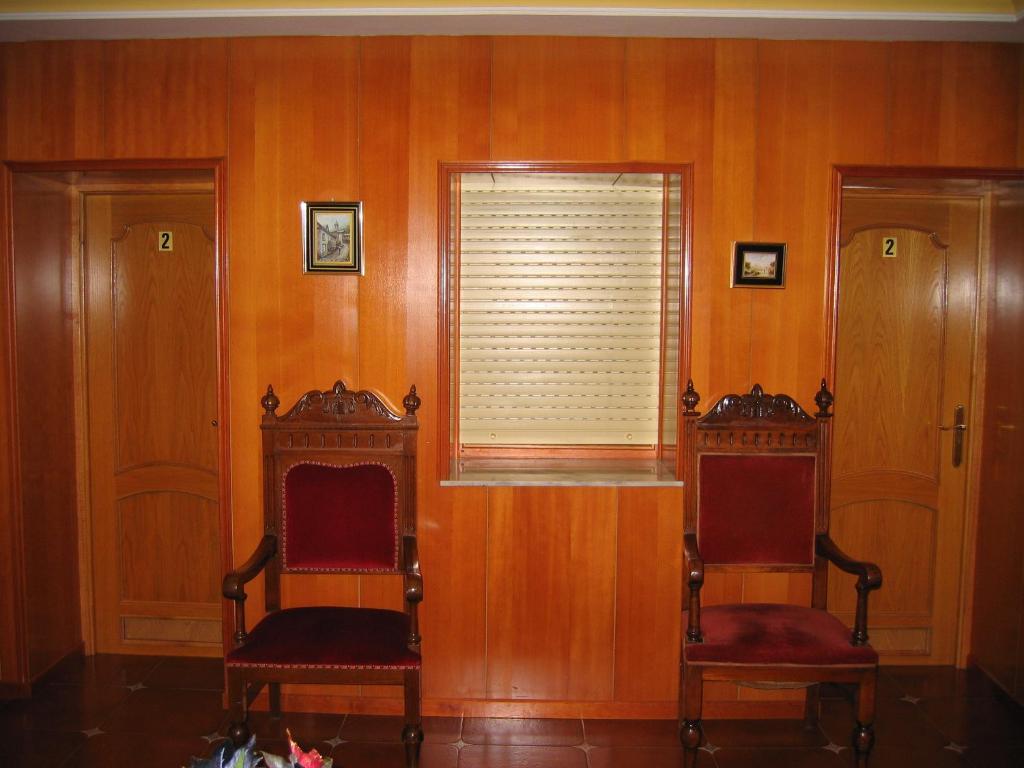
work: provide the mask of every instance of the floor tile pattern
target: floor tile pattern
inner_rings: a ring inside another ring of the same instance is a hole
[[[0,766],[36,765],[57,768],[111,768],[136,764],[152,768],[182,768],[192,755],[209,755],[228,727],[221,696],[223,671],[220,660],[107,655],[67,660],[42,679],[29,700],[0,702]],[[1024,764],[1024,712],[980,673],[943,667],[883,667],[879,682],[875,745],[871,768],[1021,768]],[[673,720],[559,720],[427,717],[420,765],[425,768],[677,768],[684,764]],[[795,721],[707,721],[697,764],[703,768],[824,768],[852,765],[853,691],[838,685],[823,687],[819,726],[808,731]],[[337,768],[400,768],[404,763],[400,718],[290,712],[279,720],[254,712],[250,722],[265,750],[286,754],[285,725],[304,746],[333,756]]]

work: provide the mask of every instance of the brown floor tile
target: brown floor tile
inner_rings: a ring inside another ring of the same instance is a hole
[[[963,768],[966,764],[965,758],[952,751],[941,749],[907,749],[894,746],[876,745],[872,751],[869,760],[869,768]],[[847,756],[852,756],[851,750],[846,750],[842,753]]]
[[[587,768],[587,756],[583,750],[572,746],[537,746],[467,745],[460,750],[459,761],[459,768]]]
[[[68,764],[69,768],[111,768],[125,766],[144,765],[148,768],[179,768],[190,765],[191,756],[206,756],[209,746],[204,740],[161,736],[150,733],[120,734],[104,733],[88,739],[74,755]]]
[[[162,659],[143,681],[146,686],[152,688],[190,689],[223,691],[224,687],[223,661],[219,658],[186,658],[171,657]]]
[[[65,659],[44,676],[41,682],[45,684],[124,686],[130,686],[144,681],[160,661],[162,657],[99,654],[88,657],[77,655]]]
[[[341,726],[339,737],[345,741],[390,743],[401,744],[402,733],[405,726],[404,717],[398,716],[348,715]]]
[[[335,765],[339,768],[402,768],[406,765],[404,744],[361,742],[347,742],[337,746],[331,754]],[[460,752],[453,745],[431,744],[425,743],[421,745],[419,768],[457,768]]]
[[[170,737],[196,738],[220,730],[225,722],[226,714],[222,709],[221,693],[212,691],[188,691],[144,689],[134,692],[102,721],[99,727],[110,733],[155,733]]]
[[[923,700],[919,705],[928,718],[943,735],[957,744],[984,747],[999,745],[1024,745],[1024,716],[1019,708],[1007,701],[994,698],[937,698]]]
[[[846,752],[839,755],[825,749],[803,748],[782,749],[766,748],[745,749],[739,748],[723,748],[713,752],[718,768],[843,768],[851,764]]]
[[[78,732],[29,730],[8,726],[0,727],[0,766],[60,766],[75,751],[86,741],[85,735]]]
[[[286,729],[290,730],[297,743],[307,749],[314,746],[323,752],[322,743],[338,735],[346,716],[339,714],[326,714],[295,712],[283,712],[280,718],[275,718],[265,711],[256,711],[249,714],[249,729],[262,742],[272,742],[272,751],[283,754],[288,749]]]
[[[706,741],[716,747],[762,747],[779,748],[802,747],[820,747],[830,742],[820,728],[807,731],[803,726],[803,722],[798,720],[704,720],[703,727]]]
[[[972,768],[1021,768],[1024,764],[1024,747],[984,747],[979,749],[969,748],[964,756],[964,763]]]
[[[676,720],[584,720],[584,731],[587,743],[593,746],[633,746],[656,747],[681,747],[678,734],[678,726]]]
[[[983,697],[995,695],[998,689],[985,674],[975,668],[960,670],[952,667],[914,666],[892,667],[887,666],[881,669],[881,676],[893,682],[903,695],[907,694],[920,698],[948,697],[957,696]]]
[[[940,748],[950,741],[939,731],[918,705],[900,701],[879,701],[874,725],[877,745],[927,751]],[[845,702],[827,701],[822,703],[820,725],[826,736],[839,746],[851,746],[855,721],[853,707]]]
[[[589,768],[684,768],[684,753],[681,746],[673,747],[619,746],[615,747],[596,747],[589,751]],[[715,761],[712,755],[702,750],[698,750],[696,768],[714,768]]]
[[[575,719],[517,719],[495,718],[466,718],[463,723],[462,740],[468,744],[484,745],[535,746],[569,746],[583,743],[583,732],[582,721]]]
[[[127,688],[107,686],[37,686],[33,697],[10,703],[5,713],[4,721],[22,729],[77,731],[89,729],[97,726],[132,693]]]
[[[462,727],[462,717],[425,717],[422,724],[425,742],[450,744],[456,742],[460,739]]]

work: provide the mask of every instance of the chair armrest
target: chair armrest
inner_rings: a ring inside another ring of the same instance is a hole
[[[421,641],[418,626],[418,614],[417,607],[423,598],[423,587],[418,554],[417,538],[413,535],[403,535],[403,552],[404,588],[410,622],[408,644],[413,649],[418,651]]]
[[[244,585],[257,576],[276,553],[277,547],[277,537],[272,534],[266,534],[262,539],[249,559],[239,567],[231,571],[224,577],[222,585],[222,592],[225,598],[243,602],[246,598]]]
[[[687,627],[685,632],[687,641],[693,643],[700,643],[703,639],[700,623],[700,590],[704,582],[704,563],[699,551],[696,534],[692,532],[684,532],[683,540],[686,577],[686,584],[690,590],[687,600]]]
[[[815,546],[816,554],[827,559],[842,571],[858,576],[858,589],[873,590],[878,589],[882,583],[882,575],[878,566],[872,562],[854,560],[839,548],[828,534],[819,534],[816,538]]]
[[[403,566],[405,586],[405,597],[408,602],[415,603],[422,601],[422,577],[420,571],[417,542],[416,536],[406,535],[403,538],[403,545],[404,559]]]
[[[683,539],[685,563],[687,570],[687,582],[690,587],[699,589],[703,585],[704,579],[704,563],[702,558],[699,553],[696,534],[692,532],[686,532]]]
[[[882,572],[875,563],[854,560],[841,550],[835,542],[826,534],[818,534],[815,540],[815,551],[818,556],[827,559],[842,571],[858,576],[856,587],[858,595],[854,626],[851,639],[853,645],[866,645],[868,641],[867,625],[868,594],[882,585]]]

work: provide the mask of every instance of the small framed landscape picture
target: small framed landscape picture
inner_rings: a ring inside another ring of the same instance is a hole
[[[304,273],[345,273],[364,274],[362,239],[362,202],[301,202],[301,207]]]
[[[784,286],[786,247],[784,243],[735,242],[731,287],[761,287],[780,288]]]

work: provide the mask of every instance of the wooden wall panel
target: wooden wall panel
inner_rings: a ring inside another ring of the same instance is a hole
[[[748,387],[751,375],[752,295],[751,290],[730,288],[732,242],[752,239],[754,232],[755,172],[757,154],[759,85],[758,74],[759,44],[755,41],[722,40],[715,43],[711,229],[711,251],[693,264],[692,375],[705,407],[716,397]],[[715,200],[729,200],[729,205],[716,205]]]
[[[0,692],[8,686],[13,688],[27,682],[27,663],[24,634],[20,630],[24,608],[24,589],[21,577],[24,552],[21,541],[20,490],[20,471],[17,459],[16,387],[14,365],[15,310],[11,245],[9,237],[0,237],[0,346],[0,549],[0,635]],[[8,232],[11,205],[10,194],[11,175],[5,166],[0,171],[0,222]],[[0,69],[0,86],[6,78],[6,69]],[[5,126],[8,112],[0,118]]]
[[[771,392],[785,392],[803,403],[816,391],[823,360],[822,303],[825,269],[821,254],[826,238],[828,214],[829,157],[828,153],[831,70],[831,45],[826,42],[762,43],[759,67],[760,88],[756,174],[755,240],[787,242],[785,290],[752,289],[753,331],[759,339],[786,339],[784,352],[776,344],[753,343],[751,353],[751,377]]]
[[[1024,87],[1019,88],[1018,107],[1018,135],[1017,166],[1024,166]],[[1024,45],[1018,47],[1018,73],[1019,83],[1024,84]]]
[[[899,42],[891,45],[888,79],[889,131],[889,155],[886,161],[893,164],[938,164],[940,155],[940,148],[943,81],[943,52],[941,43]]]
[[[609,701],[613,695],[613,658],[614,596],[616,532],[616,490],[612,488],[552,488],[491,488],[488,494],[487,642],[488,649],[487,696],[492,699],[548,699],[568,701]]]
[[[132,40],[108,42],[104,46],[102,108],[104,121],[104,155],[110,157],[217,157],[227,152],[228,74],[228,41],[221,39],[188,39],[184,40]]]
[[[431,662],[423,669],[424,687],[440,700],[481,699],[486,695],[486,488],[439,488],[436,442],[439,427],[437,399],[437,355],[419,352],[436,348],[438,328],[437,295],[438,162],[444,160],[480,160],[489,156],[489,133],[478,128],[489,123],[491,42],[489,38],[415,38],[411,51],[409,134],[417,139],[409,147],[409,255],[406,290],[406,362],[409,380],[416,383],[424,404],[418,413],[420,428],[418,451],[419,537],[425,596],[421,625],[424,653]]]
[[[996,286],[989,309],[989,327],[993,329],[987,341],[987,372],[982,427],[985,440],[981,460],[972,643],[975,660],[1008,691],[1024,702],[1024,660],[1019,655],[1024,639],[1024,524],[1020,511],[1024,502],[1024,480],[1019,469],[1024,459],[1024,436],[1021,432],[1024,413],[1019,394],[1024,378],[1024,315],[1018,294],[1010,287],[1024,282],[1024,261],[1019,257],[1024,247],[1024,192],[1018,188],[1015,195],[999,196],[993,204],[992,279]]]
[[[78,558],[74,400],[67,396],[67,382],[73,381],[72,290],[70,275],[71,202],[65,186],[42,180],[20,177],[13,212],[15,264],[18,423],[21,471],[22,539],[25,547],[24,570],[30,677],[37,677],[82,643],[77,601],[67,597],[78,594]]]
[[[830,164],[882,164],[886,162],[890,133],[890,115],[888,100],[878,96],[887,92],[887,82],[891,68],[892,46],[886,43],[864,42],[836,42],[831,44],[830,61],[828,152]]]
[[[609,161],[623,158],[623,69],[626,42],[620,39],[564,38],[537,37],[533,38],[494,38],[492,80],[491,160]]]
[[[1021,88],[1020,72],[1013,55],[1020,45],[945,43],[944,47],[945,83],[949,124],[943,126],[942,162],[951,165],[986,166],[1012,166],[1016,159],[1016,114],[1012,106],[1018,101]]]
[[[4,47],[5,65],[8,75],[5,97],[5,113],[18,117],[9,121],[5,158],[21,160],[52,160],[101,156],[103,151],[102,78],[103,44],[95,41],[11,43]]]
[[[678,693],[678,657],[681,632],[682,574],[683,491],[679,489],[621,488],[618,495],[618,514],[615,597],[615,661],[614,698],[618,701],[674,701]]]

